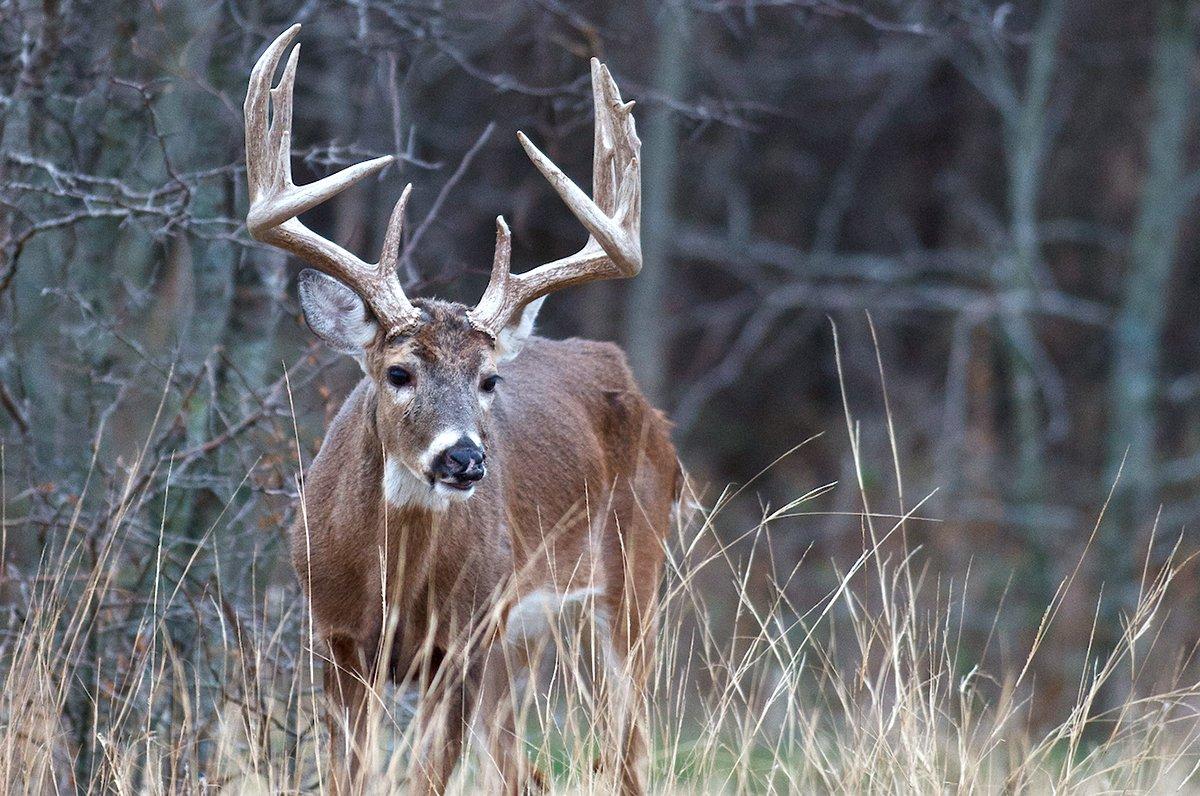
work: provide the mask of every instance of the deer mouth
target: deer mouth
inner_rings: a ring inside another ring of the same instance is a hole
[[[464,499],[470,496],[486,471],[481,467],[463,473],[447,474],[430,473],[427,477],[431,488],[434,492],[439,492],[445,496],[460,499]]]
[[[469,494],[486,474],[486,467],[479,461],[459,470],[447,472],[435,467],[427,476],[431,485],[436,491],[438,487],[444,487],[456,496],[460,495],[464,497]]]
[[[444,501],[457,502],[465,501],[471,498],[475,491],[476,481],[472,481],[453,478],[439,478],[432,481],[431,488],[434,496]]]

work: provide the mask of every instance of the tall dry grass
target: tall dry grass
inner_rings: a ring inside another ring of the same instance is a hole
[[[968,638],[967,619],[990,613],[1000,629],[1004,607],[972,604],[969,573],[933,573],[907,539],[926,502],[898,496],[882,507],[865,485],[857,425],[847,407],[847,432],[856,466],[858,494],[862,552],[841,569],[822,598],[798,605],[795,586],[815,563],[771,561],[771,528],[810,509],[834,484],[812,488],[783,506],[762,508],[757,522],[740,529],[731,507],[754,499],[752,483],[720,493],[672,531],[656,623],[658,655],[646,708],[651,744],[647,782],[652,792],[1156,792],[1197,789],[1200,685],[1188,678],[1191,643],[1162,633],[1169,614],[1194,607],[1173,604],[1172,585],[1188,561],[1177,551],[1147,563],[1113,649],[1090,648],[1078,669],[1074,700],[1060,715],[1034,723],[1029,709],[1038,688],[1032,673],[1061,624],[1063,601],[1078,588],[1078,565],[1065,577],[1017,655],[998,656]],[[145,480],[130,476],[128,488],[111,498],[115,531],[98,540],[81,532],[72,516],[33,572],[8,577],[6,597],[15,607],[0,650],[0,777],[9,792],[228,793],[314,792],[330,783],[321,713],[321,660],[295,587],[267,581],[233,588],[221,568],[219,522],[183,556],[160,539],[143,566],[153,573],[148,599],[132,602],[127,527]],[[608,793],[613,783],[591,765],[607,740],[596,728],[589,624],[555,622],[546,653],[520,703],[527,751],[559,792]],[[414,695],[382,688],[373,704],[371,791],[400,792],[412,772]],[[453,788],[469,793],[486,780],[487,761],[476,753],[461,767]],[[212,570],[199,587],[183,575],[203,563]],[[123,621],[118,645],[98,632]]]

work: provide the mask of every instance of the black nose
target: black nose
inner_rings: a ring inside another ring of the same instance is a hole
[[[486,456],[483,449],[464,436],[439,455],[434,465],[434,474],[440,478],[450,478],[464,482],[474,482],[484,477],[486,470],[484,464]]]

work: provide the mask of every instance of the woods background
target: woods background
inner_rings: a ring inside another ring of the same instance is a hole
[[[619,340],[649,396],[672,417],[683,461],[710,500],[728,483],[743,484],[804,440],[750,485],[751,499],[721,520],[731,544],[771,506],[832,481],[845,483],[769,526],[769,556],[739,541],[756,583],[805,567],[789,588],[797,605],[809,604],[863,544],[842,393],[859,423],[867,482],[891,511],[925,502],[906,530],[932,575],[971,595],[964,664],[1013,654],[1082,555],[1111,490],[1113,496],[1064,608],[1054,654],[1042,657],[1034,704],[1050,711],[1083,661],[1096,605],[1101,643],[1135,593],[1146,549],[1196,548],[1200,501],[1200,267],[1197,7],[1180,0],[1017,3],[856,0],[693,0],[642,2],[94,2],[0,1],[0,435],[4,477],[4,607],[10,634],[50,541],[75,533],[98,555],[119,555],[121,600],[96,605],[87,633],[92,679],[137,644],[131,620],[159,590],[185,595],[164,618],[197,662],[215,616],[247,623],[263,606],[297,599],[282,540],[296,492],[297,455],[309,462],[333,413],[358,376],[356,363],[321,349],[299,315],[293,261],[248,239],[241,107],[249,69],[266,44],[294,20],[304,23],[293,137],[297,183],[378,154],[398,154],[402,164],[308,215],[315,229],[360,254],[378,251],[391,204],[406,181],[414,182],[401,275],[416,292],[475,302],[487,279],[496,213],[510,220],[516,270],[574,251],[583,233],[521,152],[514,135],[521,128],[575,179],[586,182],[592,150],[587,58],[605,59],[636,111],[644,146],[644,269],[638,278],[555,294],[540,316],[543,334]],[[93,708],[84,696],[68,709],[84,747]],[[1182,642],[1198,637],[1198,619],[1180,611],[1171,618]],[[885,411],[890,408],[903,482],[898,494]],[[1183,601],[1200,600],[1200,578],[1187,569]],[[230,596],[214,601],[207,586],[219,573]]]

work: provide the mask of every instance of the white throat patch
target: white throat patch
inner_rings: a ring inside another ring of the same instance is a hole
[[[474,492],[474,488],[467,490],[456,490],[439,483],[431,484],[419,477],[395,457],[389,455],[385,457],[385,467],[383,477],[383,489],[386,501],[396,507],[416,506],[439,512],[447,511],[451,502],[467,500]]]

